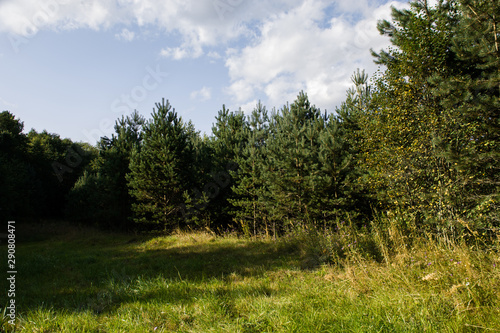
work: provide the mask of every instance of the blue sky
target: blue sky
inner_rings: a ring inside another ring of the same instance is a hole
[[[74,140],[94,143],[102,136],[112,135],[114,120],[136,109],[148,118],[156,102],[165,97],[185,120],[191,119],[198,130],[210,134],[214,117],[224,104],[231,110],[251,111],[259,99],[270,109],[293,101],[300,90],[306,91],[312,103],[324,110],[334,111],[343,99],[352,74],[359,67],[373,73],[376,69],[369,52],[370,48],[377,50],[388,46],[388,39],[379,35],[376,26],[377,19],[390,18],[390,8],[408,6],[406,1],[339,0],[335,1],[311,0],[266,1],[258,0],[84,0],[0,0],[0,110],[9,110],[24,122],[26,132],[33,128],[38,131],[46,130]]]

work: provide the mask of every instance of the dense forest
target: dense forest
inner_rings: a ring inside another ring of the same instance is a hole
[[[305,92],[300,92],[294,102],[270,111],[259,102],[251,113],[233,112],[223,106],[214,121],[211,135],[201,135],[190,122],[181,118],[167,100],[157,103],[149,120],[135,112],[116,121],[115,132],[111,137],[102,137],[96,146],[71,141],[50,133],[24,132],[23,122],[8,111],[0,112],[0,216],[3,221],[61,219],[117,230],[141,230],[208,229],[219,233],[234,230],[246,235],[266,234],[274,237],[294,228],[324,230],[334,228],[341,220],[368,229],[376,216],[396,217],[402,227],[413,232],[432,232],[456,236],[466,233],[487,232],[500,226],[500,52],[499,47],[500,3],[488,0],[438,1],[437,6],[428,6],[426,2],[412,2],[410,9],[392,11],[392,21],[379,21],[378,30],[390,39],[392,46],[385,50],[371,52],[381,69],[370,79],[362,69],[355,72],[344,102],[331,114],[316,108]]]

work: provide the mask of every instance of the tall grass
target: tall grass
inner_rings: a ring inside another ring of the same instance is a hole
[[[450,320],[450,326],[442,329],[454,331],[487,330],[500,331],[500,233],[497,229],[489,233],[463,233],[461,237],[451,237],[446,233],[441,234],[417,232],[416,228],[410,228],[398,218],[379,218],[369,226],[355,227],[351,222],[338,222],[334,229],[320,233],[316,230],[303,234],[299,233],[301,252],[305,259],[303,267],[312,267],[320,265],[331,273],[326,276],[333,281],[339,280],[348,281],[349,289],[348,296],[370,295],[383,299],[386,304],[376,305],[382,308],[397,301],[400,305],[396,307],[406,328],[414,327],[417,331],[427,326],[418,327],[411,324],[419,314],[432,317],[431,313],[442,313],[441,323]],[[429,319],[428,328],[434,327]],[[421,322],[426,322],[425,318],[420,318]]]
[[[167,236],[148,236],[105,233],[91,229],[52,225],[27,229],[28,237],[18,243],[18,315],[16,328],[2,322],[4,331],[35,332],[410,332],[436,331],[449,332],[500,331],[500,278],[499,235],[494,239],[451,239],[444,236],[437,237],[424,234],[411,234],[396,218],[379,218],[375,224],[359,227],[340,220],[332,230],[296,231],[276,240],[261,238],[244,239],[234,235],[219,236],[209,233],[178,233]]]

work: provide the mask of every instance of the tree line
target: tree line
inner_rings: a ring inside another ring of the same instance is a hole
[[[114,229],[172,230],[176,228],[207,228],[221,232],[234,229],[248,235],[262,234],[276,235],[292,228],[331,228],[337,221],[348,220],[359,225],[367,224],[375,214],[397,216],[406,228],[450,233],[471,232],[499,227],[500,58],[499,41],[500,5],[498,1],[476,0],[441,0],[433,7],[424,0],[412,2],[410,9],[392,10],[392,20],[377,23],[380,33],[390,38],[392,46],[379,52],[371,51],[380,69],[371,79],[360,69],[352,75],[353,86],[347,92],[345,101],[330,115],[311,104],[306,92],[300,92],[293,103],[269,111],[260,101],[251,113],[229,111],[225,106],[218,112],[210,136],[200,134],[190,121],[184,121],[166,99],[156,104],[150,119],[146,119],[136,111],[116,121],[114,135],[101,138],[95,147],[71,141],[46,132],[24,134],[22,122],[7,111],[0,114],[0,214],[3,219],[64,217],[73,221]]]

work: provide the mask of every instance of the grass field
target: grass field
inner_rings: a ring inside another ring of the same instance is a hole
[[[387,255],[381,260],[370,259],[353,251],[341,258],[332,256],[317,241],[307,242],[304,235],[284,237],[276,241],[269,239],[245,239],[230,235],[223,237],[205,233],[180,233],[169,236],[138,236],[103,232],[88,228],[73,227],[63,223],[47,223],[42,226],[18,226],[16,256],[17,271],[16,290],[17,317],[15,330],[19,332],[489,332],[500,331],[500,259],[499,252],[443,242],[416,242],[408,249]],[[6,245],[2,242],[2,270],[6,272]],[[4,331],[13,331],[4,317],[1,323]],[[1,296],[2,305],[8,301],[4,292]],[[7,289],[3,278],[2,291]]]

